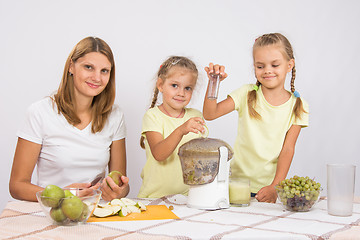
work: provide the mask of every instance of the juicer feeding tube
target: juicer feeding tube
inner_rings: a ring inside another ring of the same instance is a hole
[[[220,158],[219,165],[218,176],[217,180],[220,182],[224,182],[228,177],[229,173],[226,167],[226,166],[228,159],[228,150],[226,147],[222,146],[219,149]]]

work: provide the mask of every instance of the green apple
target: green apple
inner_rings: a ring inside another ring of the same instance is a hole
[[[74,220],[78,219],[81,215],[83,211],[84,205],[80,198],[74,196],[70,198],[66,198],[62,201],[61,208],[63,212],[69,219]]]
[[[61,223],[67,219],[67,218],[64,214],[61,208],[62,207],[57,207],[59,208],[52,208],[50,211],[50,215],[53,220],[57,222]]]
[[[113,171],[112,171],[107,175],[112,178],[115,183],[120,186],[122,185],[121,176],[124,175],[120,172],[115,170]],[[111,186],[108,183],[109,187]]]
[[[83,210],[79,218],[78,217],[78,221],[82,222],[86,220],[87,220],[88,215],[90,214],[90,210],[87,204],[85,203],[83,203]]]
[[[64,190],[65,196],[65,198],[69,198],[74,196],[76,196],[69,191],[71,190]]]
[[[42,195],[42,202],[45,206],[57,208],[60,204],[60,200],[65,197],[65,195],[64,190],[59,187],[55,185],[50,185],[47,185],[43,191],[41,197]]]

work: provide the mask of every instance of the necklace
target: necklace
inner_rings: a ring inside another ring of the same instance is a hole
[[[163,109],[168,116],[172,117],[172,115],[165,109],[163,105],[161,105]],[[176,118],[179,118],[182,114],[184,110],[183,108],[180,113]]]

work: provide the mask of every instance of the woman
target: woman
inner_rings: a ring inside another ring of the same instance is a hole
[[[26,121],[18,133],[18,140],[13,162],[9,186],[10,194],[17,199],[32,201],[36,201],[35,193],[41,190],[49,184],[53,184],[62,187],[97,188],[101,187],[103,200],[109,200],[126,196],[129,191],[129,180],[126,176],[125,124],[123,115],[118,106],[114,105],[115,93],[115,68],[113,55],[111,49],[103,40],[93,37],[87,37],[79,42],[72,50],[66,62],[62,79],[57,93],[31,105],[28,110]],[[109,171],[117,170],[124,174],[121,178],[123,184],[116,185],[110,177],[92,186],[90,182],[99,176],[104,177],[108,166]],[[36,164],[38,178],[37,185],[31,184],[31,178]]]

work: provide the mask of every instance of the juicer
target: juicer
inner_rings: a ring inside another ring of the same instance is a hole
[[[213,210],[225,208],[229,208],[229,178],[230,164],[233,154],[232,148],[225,142],[221,140],[212,138],[198,138],[191,140],[181,146],[178,153],[181,163],[184,183],[190,186],[187,201],[187,207],[208,210]]]

